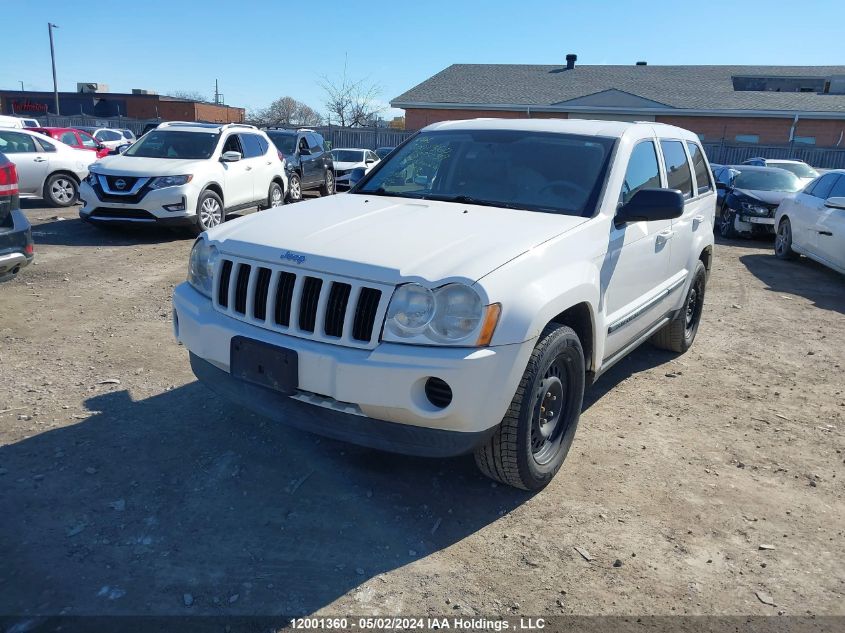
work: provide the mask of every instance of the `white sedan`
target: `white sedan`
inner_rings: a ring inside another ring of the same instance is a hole
[[[334,149],[331,152],[335,174],[335,181],[337,189],[344,189],[349,188],[350,184],[349,179],[351,171],[356,168],[363,168],[368,173],[372,167],[380,161],[379,157],[374,151],[365,149],[344,149]]]
[[[59,141],[25,129],[0,128],[0,151],[15,163],[19,181],[18,185],[21,198],[43,198],[48,204],[58,207],[65,207],[75,204],[78,199],[79,184],[89,174],[89,167],[97,158],[95,152],[73,148]]]
[[[775,217],[776,234],[775,253],[781,259],[792,259],[802,254],[845,275],[845,170],[832,170],[811,182],[804,190],[784,200],[778,207]]]

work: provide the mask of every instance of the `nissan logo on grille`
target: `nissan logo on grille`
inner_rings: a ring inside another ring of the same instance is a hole
[[[117,179],[115,182],[115,187],[118,189],[125,189],[127,182],[123,179]]]

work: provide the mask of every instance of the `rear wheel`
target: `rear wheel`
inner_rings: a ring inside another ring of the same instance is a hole
[[[706,281],[706,269],[703,263],[699,260],[696,264],[690,286],[683,307],[675,317],[660,330],[651,337],[652,344],[659,348],[680,353],[686,352],[691,346],[696,336],[703,310]]]
[[[585,384],[585,364],[580,340],[571,328],[552,323],[545,328],[536,345],[505,417],[490,439],[475,451],[476,464],[487,477],[511,486],[527,490],[538,490],[546,486],[561,467],[572,443],[580,415]]]
[[[53,174],[46,181],[44,187],[43,197],[51,206],[58,207],[66,207],[75,204],[78,198],[78,184],[74,178],[65,174]]]
[[[789,218],[783,218],[778,226],[775,241],[774,248],[776,256],[781,259],[790,260],[796,259],[799,255],[792,248],[792,238],[791,223]]]
[[[281,185],[276,182],[272,182],[268,193],[267,208],[279,207],[284,204],[284,194]]]
[[[327,169],[326,171],[323,185],[320,188],[320,192],[321,196],[333,195],[335,192],[335,187],[334,174],[331,169]]]

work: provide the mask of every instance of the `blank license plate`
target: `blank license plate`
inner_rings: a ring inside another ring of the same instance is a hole
[[[231,375],[255,384],[275,390],[284,394],[294,394],[298,388],[298,355],[296,351],[279,347],[244,337],[236,336],[231,339],[230,362]]]

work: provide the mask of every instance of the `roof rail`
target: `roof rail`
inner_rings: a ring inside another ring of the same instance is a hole
[[[221,124],[221,129],[226,128],[226,129],[234,127],[241,127],[251,129],[259,129],[254,125],[242,123],[229,123],[227,124]]]
[[[216,127],[222,129],[226,129],[234,127],[242,127],[252,129],[257,129],[256,126],[242,123],[216,123],[197,121],[167,121],[159,124],[159,127],[184,126],[187,127],[197,127],[212,128]]]

